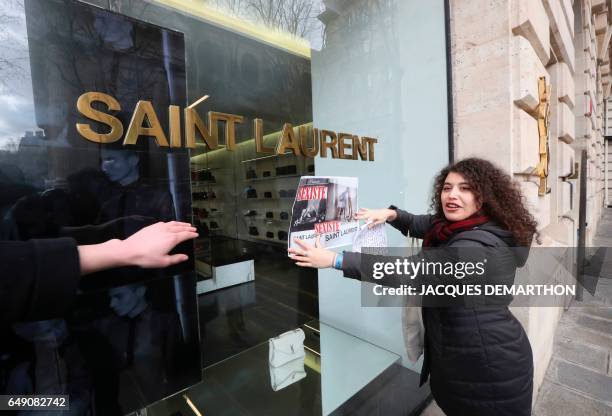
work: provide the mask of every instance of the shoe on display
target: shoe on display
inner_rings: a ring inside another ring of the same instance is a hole
[[[257,193],[256,189],[252,188],[253,187],[248,187],[246,190],[246,198],[257,198]]]
[[[202,222],[197,225],[196,226],[196,227],[198,233],[201,237],[205,237],[208,236],[210,231],[208,225],[204,222]]]
[[[198,173],[198,179],[199,181],[212,182],[216,182],[214,175],[208,170],[203,170],[199,172]]]

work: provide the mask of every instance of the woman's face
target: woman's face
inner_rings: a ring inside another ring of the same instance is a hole
[[[444,183],[441,194],[441,201],[444,214],[448,221],[459,221],[467,218],[478,211],[481,207],[476,198],[470,186],[460,173],[450,172],[447,176]]]

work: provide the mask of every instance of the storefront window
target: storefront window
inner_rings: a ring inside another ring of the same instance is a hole
[[[82,244],[100,243],[112,238],[125,238],[141,228],[156,221],[190,220],[189,153],[184,149],[163,149],[152,140],[141,141],[127,148],[109,138],[129,131],[142,99],[151,103],[147,113],[149,127],[168,131],[168,105],[185,105],[185,37],[180,33],[78,2],[28,0],[3,4],[3,35],[9,48],[2,48],[2,96],[8,109],[3,118],[2,140],[5,147],[0,164],[2,196],[2,240],[19,240],[70,236]],[[118,414],[135,410],[201,380],[195,272],[191,261],[175,267],[153,270],[122,268],[94,275],[83,281],[77,299],[68,312],[51,320],[21,322],[2,328],[2,393],[21,394],[66,394],[72,399],[71,410],[78,414]],[[193,245],[185,244],[177,249],[193,258]],[[161,132],[155,141],[163,141]]]
[[[297,399],[303,414],[327,414],[347,404],[355,394],[381,394],[364,388],[383,373],[390,377],[401,356],[376,345],[366,319],[362,334],[346,330],[354,305],[329,281],[320,292],[317,270],[298,268],[287,256],[288,233],[299,177],[318,174],[359,177],[367,190],[360,199],[368,204],[383,203],[371,190],[385,192],[411,181],[419,169],[405,168],[398,150],[407,151],[405,132],[423,132],[424,126],[409,127],[414,120],[402,112],[419,106],[406,98],[419,81],[405,82],[404,72],[416,50],[402,50],[397,20],[414,12],[391,1],[140,0],[10,0],[0,5],[0,39],[7,47],[0,51],[0,98],[5,106],[0,118],[0,229],[3,241],[70,236],[82,245],[129,236],[149,223],[176,219],[196,225],[200,238],[177,247],[191,259],[178,266],[157,270],[114,269],[83,280],[74,307],[58,319],[15,324],[2,329],[1,394],[69,394],[75,414],[120,415],[150,406],[151,415],[188,409],[194,403],[211,409],[212,392],[223,390],[229,401],[246,387],[248,400],[268,397],[271,407],[247,414],[291,414]],[[267,339],[296,328],[306,331],[304,368],[296,369],[293,383],[286,383],[282,372],[267,368]],[[368,157],[343,157],[336,144],[325,149],[318,134],[324,130],[388,140],[383,150]],[[429,144],[445,151],[446,133],[435,129]],[[230,388],[208,389],[206,376],[218,383],[237,383]],[[339,382],[348,366],[355,370],[349,383]],[[320,309],[333,323],[318,322]],[[418,168],[432,161],[424,159],[413,162]],[[440,157],[422,171],[435,170]],[[241,379],[257,385],[258,390],[241,384]],[[191,404],[179,392],[187,388]],[[428,391],[419,390],[419,402]],[[275,397],[283,406],[272,407]]]

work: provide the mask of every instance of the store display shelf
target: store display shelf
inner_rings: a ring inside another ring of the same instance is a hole
[[[223,186],[223,184],[221,184],[215,181],[192,181],[191,183],[193,188],[200,186]]]
[[[192,199],[192,205],[201,203],[206,202],[210,204],[223,204],[223,201],[220,201],[216,199]],[[196,207],[200,208],[200,205],[196,205]],[[206,206],[203,207],[206,208]]]
[[[208,227],[208,231],[213,232],[221,232],[223,229],[223,227],[219,227],[213,228],[210,227],[209,221],[203,220],[205,221],[199,220],[200,222],[200,224],[206,223],[206,224]],[[209,236],[203,235],[205,236],[201,236],[201,238],[207,238],[211,237]],[[216,233],[215,235],[217,235]]]
[[[264,221],[268,223],[276,222],[277,223],[288,223],[290,219],[265,218],[267,217],[259,216],[243,216],[245,219],[250,220]]]
[[[216,212],[211,212],[209,213],[209,217],[219,217],[225,215],[225,212],[223,211],[214,211]]]
[[[247,183],[263,181],[278,179],[300,177],[304,175],[298,174],[291,174],[289,175],[280,175],[265,177],[251,178],[247,178],[246,181]]]
[[[197,218],[200,222],[204,222],[212,220],[215,221],[219,220],[222,216],[223,215],[218,215],[210,216],[210,215],[206,217],[194,217]]]
[[[291,222],[290,221],[289,219],[281,219],[271,218],[273,219],[267,218],[262,218],[262,220],[264,220],[267,222],[287,223]]]
[[[257,198],[244,198],[248,201],[273,201],[278,200],[289,201],[293,201],[294,199],[294,197],[275,197],[269,198],[259,197]]]
[[[193,169],[190,170],[193,172],[200,172],[204,171],[219,170],[224,169],[226,168],[220,167],[215,167],[199,168],[195,168],[196,164],[192,164]]]
[[[261,241],[280,245],[287,245],[287,241],[281,240],[274,238],[258,237],[260,236],[258,236],[249,235],[245,238],[249,240]]]
[[[213,198],[194,198],[193,201],[205,201],[214,202],[219,201],[222,199],[220,198],[217,197]]]

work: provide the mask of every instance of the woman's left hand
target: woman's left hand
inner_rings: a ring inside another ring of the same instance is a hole
[[[314,246],[309,245],[297,239],[294,240],[298,247],[288,249],[292,259],[296,261],[296,265],[303,267],[322,268],[327,268],[332,267],[336,254],[335,252],[320,247],[320,237],[317,237]]]

